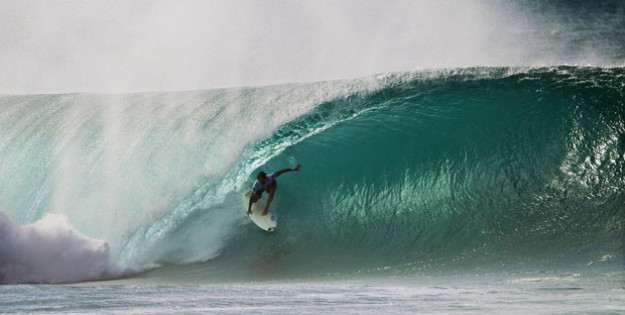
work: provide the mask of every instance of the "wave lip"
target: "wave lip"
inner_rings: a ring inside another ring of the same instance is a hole
[[[56,214],[48,214],[37,222],[21,226],[15,226],[4,213],[0,212],[0,284],[9,284],[28,283],[47,284],[66,283],[117,278],[127,275],[131,272],[120,267],[109,259],[109,244],[104,241],[90,238],[80,233],[68,224],[66,217]]]

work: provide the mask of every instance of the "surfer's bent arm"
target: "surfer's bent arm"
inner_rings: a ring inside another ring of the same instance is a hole
[[[299,170],[301,166],[298,162],[294,168],[286,168],[275,172],[277,178],[278,175],[279,176],[284,173],[292,171],[299,171]]]

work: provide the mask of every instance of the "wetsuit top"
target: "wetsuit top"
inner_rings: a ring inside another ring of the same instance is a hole
[[[269,174],[266,177],[265,182],[262,186],[261,183],[257,180],[256,180],[252,188],[253,193],[257,195],[260,195],[269,188],[276,184],[275,178],[277,177],[276,172]]]

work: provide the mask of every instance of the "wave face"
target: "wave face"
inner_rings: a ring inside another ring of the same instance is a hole
[[[515,71],[511,69],[473,69],[393,78],[380,90],[325,102],[309,113],[281,127],[270,138],[256,145],[256,150],[273,150],[288,137],[323,129],[289,147],[263,165],[262,170],[276,170],[296,159],[305,165],[301,173],[284,175],[275,207],[280,215],[280,231],[270,242],[256,232],[239,234],[226,250],[233,258],[227,264],[247,259],[249,266],[261,263],[258,275],[288,272],[374,272],[388,269],[401,272],[463,266],[497,266],[538,260],[558,264],[588,263],[600,260],[623,259],[625,164],[625,114],[623,69],[556,68]]]
[[[98,258],[106,267],[95,277],[92,269],[66,279],[44,275],[29,282],[62,282],[112,277],[163,266],[202,263],[190,273],[195,278],[201,271],[209,278],[276,278],[340,273],[415,272],[473,266],[487,269],[508,264],[545,263],[559,265],[622,264],[624,258],[625,150],[625,68],[525,68],[470,68],[382,75],[361,80],[208,91],[119,95],[41,95],[0,97],[3,110],[0,177],[5,188],[0,201],[0,207],[15,223],[4,220],[14,231],[51,213],[65,217],[71,228],[98,242]],[[241,195],[259,170],[274,171],[297,163],[303,164],[301,172],[281,175],[273,209],[280,219],[277,233],[266,234],[245,219]],[[0,261],[3,282],[25,282],[10,275],[20,260]],[[19,252],[25,243],[0,234],[0,251]]]

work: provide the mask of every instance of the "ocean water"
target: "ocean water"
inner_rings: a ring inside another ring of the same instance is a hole
[[[487,312],[569,312],[614,313],[623,312],[624,283],[625,119],[625,69],[563,66],[536,68],[471,68],[386,74],[357,80],[204,91],[110,95],[85,94],[0,96],[3,109],[0,177],[3,183],[0,248],[3,312],[85,313],[112,312],[324,313]],[[278,231],[269,234],[258,229],[245,216],[241,196],[259,169],[270,171],[301,163],[302,171],[281,175],[273,208],[279,219]]]
[[[603,28],[580,27],[600,19],[585,5],[578,6],[588,19],[559,21],[579,28],[548,32],[573,46],[592,36],[602,48],[604,64],[566,65],[570,59],[555,60],[553,66],[506,66],[449,68],[386,73],[356,79],[209,90],[115,94],[0,95],[0,284],[0,313],[255,313],[290,314],[499,313],[625,314],[625,75],[622,34],[623,8],[617,3],[601,2],[609,13]],[[262,232],[246,218],[241,196],[261,169],[269,172],[302,163],[302,171],[282,174],[272,208],[279,220],[275,233]],[[538,6],[532,10],[554,10],[555,5]]]
[[[23,285],[11,287],[1,287],[0,304],[3,308],[3,313],[34,313],[53,314],[58,313],[103,314],[155,314],[172,313],[195,314],[391,314],[437,313],[490,314],[512,313],[519,314],[535,313],[546,314],[623,314],[623,288],[616,288],[616,282],[610,275],[552,274],[535,274],[474,275],[419,277],[329,280],[319,281],[290,281],[191,285],[171,283],[147,284],[143,282],[123,281],[118,283],[66,285]]]

